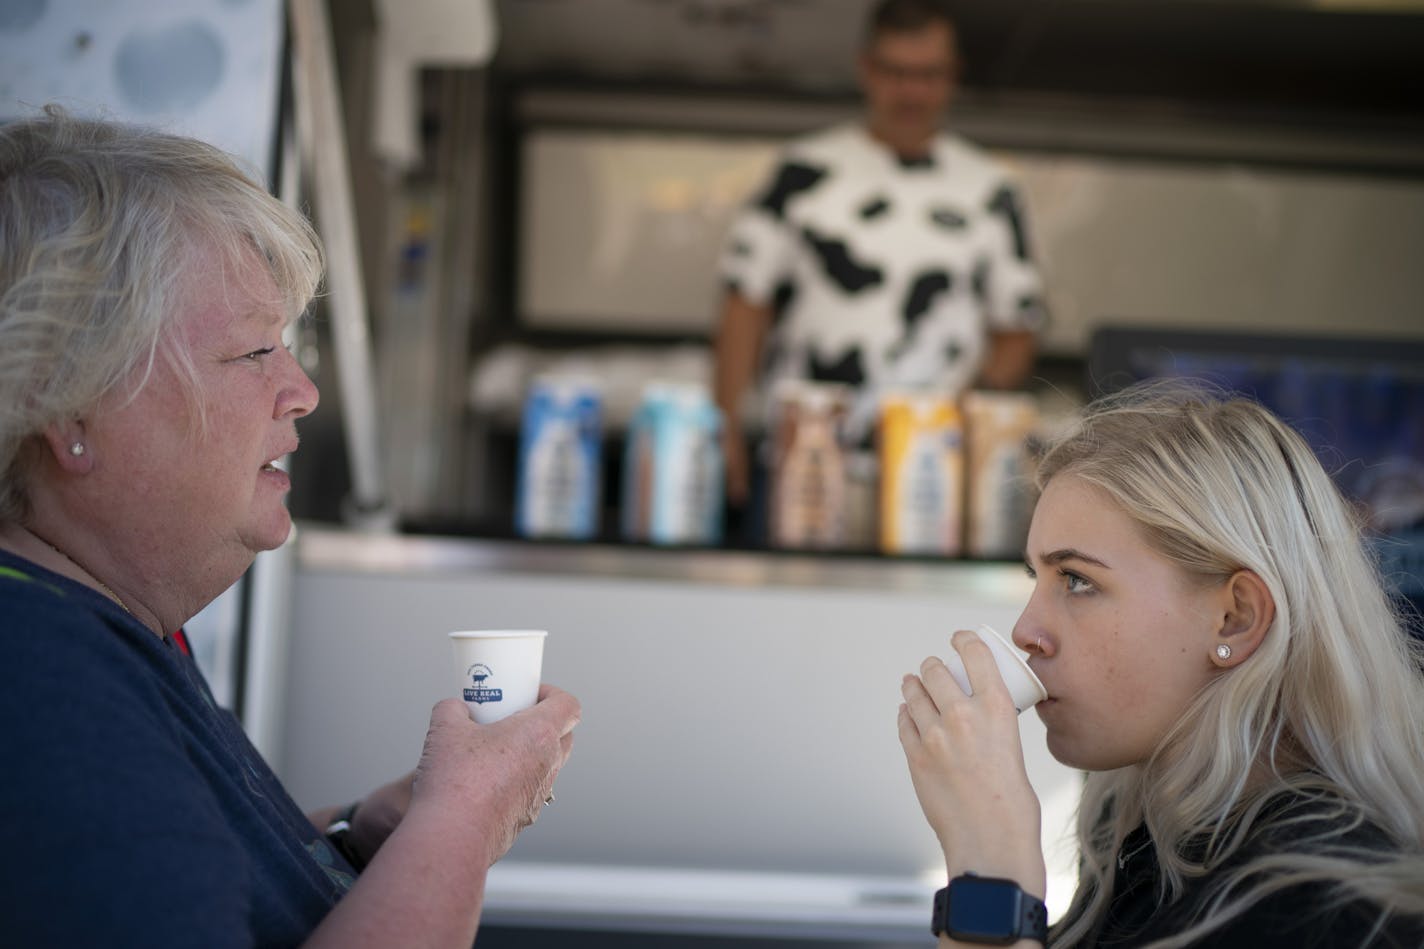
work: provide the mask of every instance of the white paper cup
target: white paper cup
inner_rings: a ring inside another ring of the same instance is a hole
[[[1027,664],[1024,656],[1015,645],[992,628],[982,624],[975,629],[981,639],[989,646],[999,671],[1010,693],[1015,707],[1020,713],[1047,698],[1046,689]],[[952,676],[967,695],[972,695],[973,691],[959,652],[951,645],[943,659]]]
[[[459,695],[465,702],[473,719],[483,725],[495,722],[536,703],[541,678],[543,649],[547,630],[472,630],[450,632],[459,685]]]

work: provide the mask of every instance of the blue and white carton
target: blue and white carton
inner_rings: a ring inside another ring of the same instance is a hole
[[[534,538],[591,539],[598,532],[601,485],[602,400],[599,388],[590,380],[568,377],[541,376],[532,381],[523,409],[516,508],[516,529],[521,535]]]
[[[621,524],[624,539],[664,545],[717,545],[722,538],[724,464],[721,447],[722,417],[704,386],[674,383],[650,383],[644,391],[642,400],[630,423],[625,458]]]

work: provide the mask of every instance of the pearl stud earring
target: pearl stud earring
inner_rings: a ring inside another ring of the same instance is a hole
[[[73,442],[69,448],[69,451],[72,456],[78,457],[84,455],[85,451],[85,445],[81,442]]]
[[[1227,644],[1223,643],[1216,646],[1215,652],[1218,659],[1222,661],[1229,660],[1232,654],[1231,647]]]

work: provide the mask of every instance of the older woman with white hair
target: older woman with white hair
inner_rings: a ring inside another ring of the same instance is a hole
[[[1012,634],[1048,691],[1038,709],[1054,757],[1089,772],[1079,809],[1079,888],[1064,918],[1046,931],[1039,803],[1027,781],[1014,709],[985,644],[966,631],[955,634],[975,694],[966,696],[936,657],[905,678],[898,728],[919,800],[942,845],[951,882],[937,901],[934,927],[944,946],[992,942],[1061,947],[1412,947],[1424,946],[1424,679],[1419,648],[1392,609],[1351,512],[1302,438],[1255,402],[1222,397],[1196,385],[1140,387],[1091,407],[1081,425],[1047,452],[1038,474],[1042,491],[1030,528],[1025,560],[1035,589]]]
[[[283,344],[283,331],[306,307],[319,284],[322,253],[309,225],[242,174],[224,154],[197,141],[48,111],[0,128],[0,666],[7,674],[0,696],[0,854],[0,933],[15,946],[470,946],[477,927],[486,872],[540,810],[567,755],[581,710],[574,697],[546,685],[536,706],[489,727],[475,724],[457,699],[436,704],[417,768],[343,811],[342,835],[325,836],[338,808],[304,816],[247,740],[234,717],[216,706],[194,662],[174,645],[173,632],[245,572],[257,552],[281,545],[289,534],[288,476],[273,463],[298,446],[294,421],[315,409],[318,393]]]

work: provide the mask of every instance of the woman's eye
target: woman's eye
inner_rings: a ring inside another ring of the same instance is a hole
[[[271,346],[245,354],[242,358],[249,360],[256,361],[265,356],[269,355],[275,351],[275,347]]]
[[[1065,578],[1065,586],[1068,593],[1079,593],[1090,592],[1093,588],[1092,582],[1083,577],[1070,571],[1061,571],[1061,575]]]

